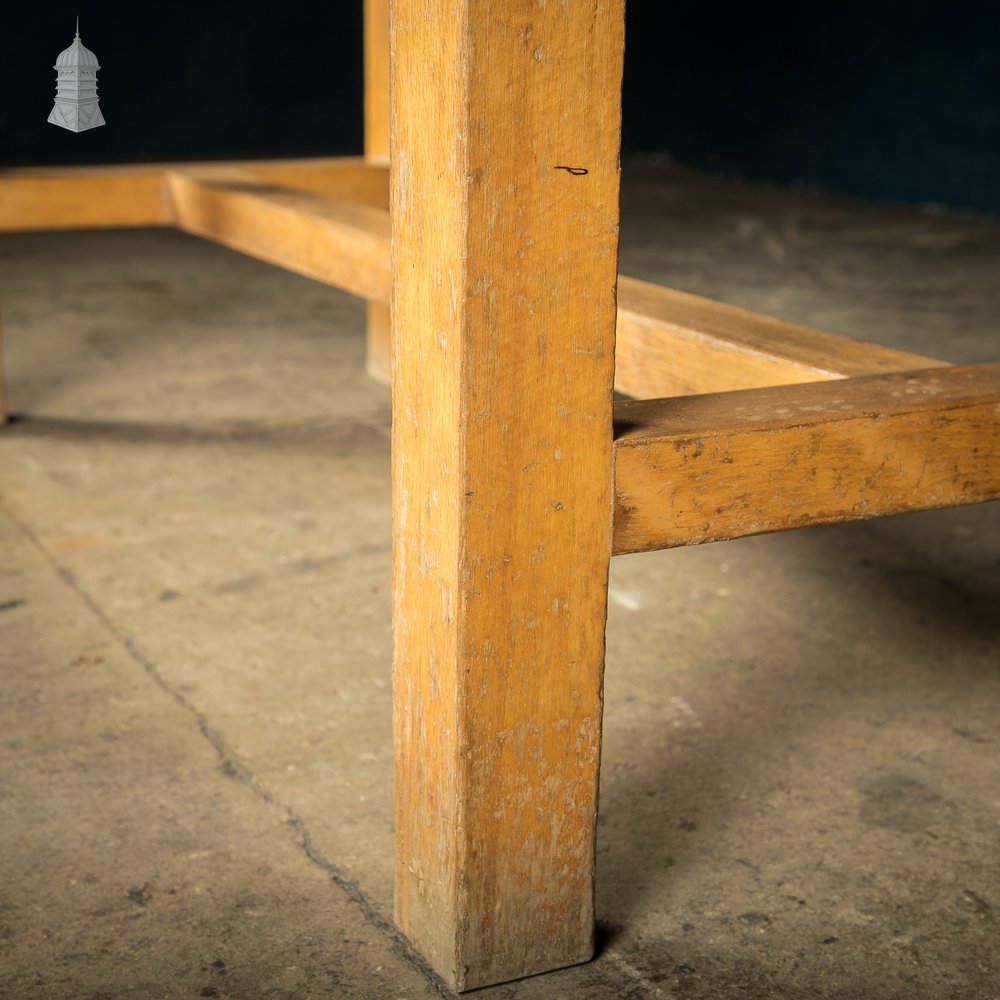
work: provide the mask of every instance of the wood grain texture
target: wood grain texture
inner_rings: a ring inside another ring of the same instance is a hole
[[[611,436],[623,13],[621,0],[538,4],[511,0],[393,0],[393,238],[393,574],[395,791],[397,842],[396,915],[399,925],[451,986],[463,990],[587,960],[593,950],[593,867],[611,501]]]
[[[851,378],[842,381],[616,404],[614,550],[616,554],[707,542],[819,524],[986,501],[1000,497],[1000,363]]]
[[[390,286],[389,259],[389,222],[387,213],[361,205],[275,186],[240,171],[221,168],[207,168],[196,171],[172,171],[167,174],[177,225],[187,232],[214,240],[245,253],[368,298],[387,300]]]
[[[892,371],[908,371],[946,363],[790,323],[719,302],[622,276],[619,281],[616,368],[616,390],[637,398],[651,398],[799,383]]]

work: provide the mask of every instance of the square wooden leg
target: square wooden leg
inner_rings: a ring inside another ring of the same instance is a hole
[[[585,961],[593,951],[593,880],[607,581],[610,556],[612,404],[618,221],[623,1],[537,5],[510,0],[393,0],[392,158],[393,266],[393,516],[394,732],[397,841],[396,916],[399,925],[451,986],[463,990]]]
[[[386,384],[391,383],[391,323],[390,310],[387,306],[374,302],[368,302],[366,308],[366,372],[373,380]]]
[[[6,424],[8,417],[7,394],[4,355],[3,332],[2,320],[0,322],[0,428]]]
[[[368,161],[385,162],[389,154],[389,21],[388,0],[364,0],[364,114],[365,154]],[[391,350],[390,339],[391,334],[389,310],[384,304],[368,302],[366,317],[366,371],[373,380],[385,383],[390,381]]]

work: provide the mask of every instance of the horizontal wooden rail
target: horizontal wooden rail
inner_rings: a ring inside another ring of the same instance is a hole
[[[170,171],[167,176],[178,226],[185,231],[223,243],[232,248],[369,299],[387,301],[391,285],[388,212],[349,201],[339,200],[278,186],[239,171],[215,168],[196,171]]]
[[[317,158],[201,164],[165,164],[0,170],[0,230],[173,225],[376,301],[389,302],[388,169],[358,158]],[[870,373],[914,370],[946,363],[774,319],[736,307],[623,276],[619,279],[615,387],[621,392],[641,399],[837,379]]]
[[[712,300],[627,277],[619,277],[615,389],[639,399],[829,380],[866,374],[944,366],[944,362],[799,325]]]
[[[372,164],[359,157],[318,158],[200,163],[101,165],[103,166],[0,168],[0,232],[82,228],[114,228],[173,225],[175,221],[167,181],[168,172],[194,170],[237,170],[267,182],[388,209],[388,168],[384,165]]]
[[[628,395],[667,396],[836,379],[875,372],[946,366],[944,362],[792,324],[717,302],[623,276],[619,277],[615,388]],[[334,212],[329,198],[302,196],[284,199],[282,256],[262,254],[244,237],[248,226],[264,235],[268,227],[252,213],[220,222],[212,231],[193,228],[179,219],[183,229],[222,240],[234,247],[356,292],[356,273],[377,265],[379,255],[389,255],[388,216],[374,211],[346,218],[347,205],[341,204]],[[212,171],[184,172],[202,186],[202,200],[228,201],[234,192],[227,193],[226,177],[235,174],[220,168],[211,182]],[[390,292],[388,267],[378,271],[378,285],[369,287],[366,297],[388,302]],[[314,263],[324,259],[323,238],[331,241],[328,265],[321,272]],[[270,200],[280,198],[280,192],[261,184],[258,190]],[[328,226],[320,232],[311,220],[324,217]],[[345,242],[340,231],[348,225],[353,238]],[[315,262],[306,268],[299,263],[307,253]],[[363,229],[366,238],[354,244],[351,240]],[[249,193],[244,181],[240,193]]]
[[[286,187],[361,204],[388,212],[389,201],[389,169],[387,164],[374,162],[359,157],[265,161],[231,165],[249,173],[257,179]]]
[[[616,554],[680,546],[820,524],[1000,499],[1000,363],[858,377],[842,381],[620,403],[616,405],[613,544]]]
[[[85,228],[116,228],[172,225],[173,217],[162,164],[75,167],[71,168],[9,168],[0,170],[0,232],[6,232]]]

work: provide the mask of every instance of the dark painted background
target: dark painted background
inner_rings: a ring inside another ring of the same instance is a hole
[[[800,183],[868,197],[1000,212],[1000,0],[872,0],[868,3],[629,0],[623,138],[626,153],[662,152],[683,164],[782,183]],[[3,19],[5,43],[0,75],[0,162],[6,164],[103,162],[352,153],[361,147],[360,0],[289,5],[171,3],[162,5],[162,15],[135,3],[70,4],[56,1],[9,8]],[[72,40],[74,16],[80,12],[82,40],[101,60],[99,86],[107,127],[76,135],[46,123],[54,91],[53,59]]]

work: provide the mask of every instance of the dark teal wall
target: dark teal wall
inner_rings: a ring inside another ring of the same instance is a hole
[[[1000,0],[831,2],[628,0],[624,124],[625,152],[662,152],[681,163],[781,183],[803,183],[867,197],[1000,212]],[[157,6],[119,0],[90,5],[51,0],[19,7],[17,18],[5,18],[0,78],[0,163],[58,163],[339,153],[357,152],[361,143],[360,0],[300,4],[200,3],[185,0]],[[75,14],[80,13],[82,39],[102,60],[99,85],[107,126],[78,136],[46,123],[54,90],[53,58],[71,41]]]
[[[960,0],[949,2],[874,0],[869,3],[802,2],[712,3],[633,1],[628,8],[624,140],[628,149],[667,152],[680,163],[784,183],[798,182],[867,197],[910,202],[940,202],[952,207],[1000,212],[1000,1]]]
[[[362,140],[361,0],[335,0],[322,4],[221,2],[111,0],[89,4],[75,0],[36,0],[4,24],[5,57],[0,62],[0,162],[9,164],[105,162],[339,154],[360,152]],[[81,41],[97,55],[102,67],[98,74],[99,97],[107,125],[78,135],[47,123],[55,92],[54,58],[73,41],[75,15],[79,12]]]

